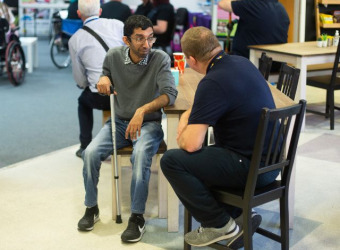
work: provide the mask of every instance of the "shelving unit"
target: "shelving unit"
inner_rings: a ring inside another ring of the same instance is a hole
[[[19,0],[19,25],[21,28],[20,33],[22,33],[24,37],[25,35],[26,37],[26,26],[27,22],[24,17],[24,9],[39,9],[37,10],[48,9],[49,11],[49,15],[48,19],[44,19],[36,20],[31,20],[32,23],[33,21],[34,26],[34,30],[33,35],[36,36],[37,34],[37,21],[42,21],[46,22],[46,26],[48,26],[49,32],[50,34],[51,30],[51,25],[52,15],[54,11],[61,9],[67,9],[69,4],[62,1],[57,1],[53,0],[49,3],[32,2],[28,2],[23,0]]]
[[[320,37],[321,33],[321,28],[326,29],[340,29],[340,23],[326,24],[321,23],[320,20],[320,11],[319,6],[321,5],[325,5],[323,6],[328,7],[328,5],[339,5],[339,11],[340,9],[340,0],[315,0],[315,12],[316,30],[316,36],[317,38]]]

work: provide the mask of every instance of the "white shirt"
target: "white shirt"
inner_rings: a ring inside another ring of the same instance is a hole
[[[74,35],[72,35],[68,43],[69,45],[69,49],[72,62],[72,66],[73,76],[78,86],[85,89],[88,85],[92,92],[98,92],[95,85],[98,81],[102,71],[102,67],[106,52],[103,47],[96,38],[86,31],[80,28]],[[93,30],[102,38],[109,48],[124,45],[123,39],[123,31],[124,23],[115,19],[98,18],[98,16],[94,16],[85,20],[84,24]]]

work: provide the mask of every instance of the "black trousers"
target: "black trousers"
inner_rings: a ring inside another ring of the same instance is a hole
[[[161,159],[161,167],[163,172],[179,198],[183,204],[191,213],[196,220],[201,223],[202,227],[222,227],[229,221],[230,217],[236,218],[242,211],[232,206],[225,205],[218,202],[213,196],[209,190],[213,186],[226,187],[238,189],[244,189],[248,174],[250,161],[245,157],[235,153],[229,150],[213,146],[208,146],[192,154],[180,149],[172,149],[165,152]],[[267,173],[258,179],[257,186],[264,186],[274,181],[278,173]]]
[[[80,135],[79,137],[81,145],[81,148],[85,149],[92,140],[93,118],[93,109],[104,110],[110,110],[110,96],[103,96],[97,93],[92,93],[88,86],[82,93],[78,99],[78,114],[80,129]]]

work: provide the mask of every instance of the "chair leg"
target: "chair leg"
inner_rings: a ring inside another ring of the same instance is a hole
[[[168,210],[167,212],[168,206],[167,208],[168,200],[167,194],[168,188],[168,184],[167,180],[164,175],[160,167],[160,160],[162,155],[156,155],[156,160],[158,168],[158,214],[159,218],[167,218],[167,216]]]
[[[288,250],[289,248],[289,218],[288,199],[289,201],[288,195],[284,196],[286,197],[280,198],[280,219],[281,239],[281,249],[284,250]]]
[[[244,249],[247,250],[251,250],[253,249],[252,238],[252,231],[251,212],[251,208],[247,208],[249,209],[243,209],[243,224],[244,242]]]
[[[329,107],[330,123],[330,129],[333,130],[334,130],[334,90],[329,90]]]
[[[190,212],[185,208],[184,209],[184,235],[192,230],[192,217]],[[184,250],[191,250],[191,245],[187,244],[184,239]]]
[[[326,112],[325,118],[328,118],[330,114],[329,112],[330,98],[329,92],[327,89],[326,94],[326,107],[325,114]]]

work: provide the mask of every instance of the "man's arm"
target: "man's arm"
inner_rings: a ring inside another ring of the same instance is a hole
[[[154,33],[157,34],[162,34],[166,32],[167,30],[168,25],[168,21],[162,20],[157,20],[157,24],[153,26]]]
[[[233,12],[231,2],[236,0],[221,0],[218,4],[220,8],[221,8],[226,11],[231,12]]]
[[[179,148],[180,148],[188,152],[194,152],[200,150],[203,144],[208,128],[208,124],[192,124],[188,125],[188,120],[191,112],[191,108],[189,110],[183,113],[180,120],[177,131],[178,135],[177,136],[177,141]]]
[[[137,139],[137,131],[139,137],[141,133],[141,128],[144,118],[145,114],[154,112],[168,105],[170,100],[168,96],[169,95],[163,94],[155,99],[151,102],[148,103],[137,109],[134,115],[130,121],[125,133],[125,138],[127,139],[130,137],[131,140]]]
[[[72,63],[72,69],[73,77],[75,81],[80,88],[85,88],[88,86],[88,82],[86,77],[85,68],[82,62],[81,63],[81,58],[79,58],[79,56],[73,46],[73,39],[71,38],[68,43],[69,45],[69,51]]]

